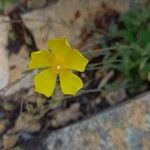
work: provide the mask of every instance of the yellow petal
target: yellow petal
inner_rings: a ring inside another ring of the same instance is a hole
[[[29,64],[29,69],[33,69],[45,67],[49,67],[53,66],[54,62],[54,59],[51,54],[48,50],[41,50],[37,52],[32,52],[31,56],[31,60]]]
[[[71,49],[71,47],[68,42],[66,38],[64,37],[60,37],[62,38],[53,39],[48,41],[48,46],[50,49],[52,53],[55,57],[55,59],[59,62],[63,61],[64,59]]]
[[[84,71],[87,64],[89,62],[88,59],[85,58],[78,50],[74,49],[72,49],[67,56],[64,61],[65,63],[67,68],[70,69],[76,70],[82,72]]]
[[[81,89],[83,87],[83,83],[81,79],[77,76],[71,72],[67,70],[62,72],[59,74],[61,88],[64,94],[68,94],[75,95],[79,89]]]
[[[47,69],[43,71],[36,75],[34,79],[35,85],[35,91],[39,93],[43,94],[48,97],[52,95],[55,87],[57,77],[57,73],[52,69],[50,68],[48,69]]]

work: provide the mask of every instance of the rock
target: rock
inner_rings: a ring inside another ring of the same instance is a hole
[[[36,0],[26,0],[27,2],[27,8],[30,9],[35,9],[40,8],[46,5],[47,4],[47,0],[38,1]]]
[[[47,139],[43,139],[43,141],[49,150],[77,150],[77,149],[82,150],[94,150],[103,149],[101,150],[109,149],[113,150],[114,149],[118,149],[122,150],[124,149],[149,150],[149,145],[150,135],[149,128],[147,125],[148,122],[147,115],[150,114],[150,91],[138,97],[130,99],[127,103],[118,107],[114,107],[108,111],[106,111],[88,119],[56,131],[57,132],[50,133]]]
[[[16,80],[20,78],[23,73],[24,72],[28,70],[29,57],[29,53],[26,47],[24,45],[19,52],[20,53],[11,54],[10,59],[10,69],[11,67],[10,74],[10,83],[12,83],[16,81]]]
[[[4,17],[0,17],[0,21],[5,22],[0,24],[0,30],[1,34],[0,41],[0,79],[0,89],[4,89],[0,91],[0,95],[3,96],[8,96],[13,94],[23,89],[27,89],[33,86],[33,76],[36,74],[33,72],[29,73],[25,73],[23,72],[28,71],[29,55],[27,48],[23,47],[21,49],[18,54],[12,54],[9,59],[8,57],[6,48],[8,32],[10,28],[9,25],[9,19]],[[9,86],[6,85],[10,84],[9,85]],[[7,88],[4,88],[5,87]]]
[[[0,16],[0,34],[1,32],[0,41],[0,89],[1,89],[8,85],[9,81],[10,74],[9,69],[9,61],[6,48],[7,42],[7,38],[8,32],[10,28],[9,22],[9,18]]]
[[[135,1],[129,0],[130,6],[132,8],[149,8],[150,6],[150,4],[149,0],[133,0]]]
[[[34,83],[33,82],[33,78],[36,72],[35,70],[34,72],[26,73],[21,76],[14,84],[10,84],[7,88],[4,88],[4,89],[0,91],[0,95],[3,96],[7,96],[5,97],[15,94],[17,92],[22,90],[31,88],[31,90],[34,90],[30,87],[32,87]]]
[[[43,9],[33,11],[22,15],[24,21],[26,25],[32,32],[35,38],[36,44],[39,49],[43,49],[47,48],[47,43],[48,39],[53,38],[55,38],[59,36],[65,36],[70,40],[73,45],[78,45],[81,40],[80,38],[81,30],[85,25],[85,20],[86,20],[94,15],[101,7],[102,1],[100,0],[88,0],[88,2],[83,0],[62,0],[64,1],[59,0],[58,2],[53,5],[49,5]],[[127,5],[124,4],[118,0],[114,3],[109,1],[110,6],[114,8],[115,9],[119,8],[121,12],[127,9]],[[81,14],[76,17],[77,15],[75,14]],[[117,6],[120,5],[119,7]]]
[[[106,95],[106,100],[112,105],[114,105],[120,102],[126,98],[127,98],[127,94],[125,90],[123,89],[118,89],[118,90],[110,92]]]
[[[133,128],[128,128],[127,131],[128,134],[126,139],[127,147],[128,149],[132,149],[135,150],[133,149],[139,150],[143,149],[144,150],[148,150],[150,147],[150,143],[147,141],[150,141],[150,133],[144,130]]]
[[[147,122],[147,126],[150,130],[150,113],[148,113],[146,117]]]

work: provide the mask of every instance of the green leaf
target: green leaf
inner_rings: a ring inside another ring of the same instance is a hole
[[[32,104],[28,104],[27,103],[26,108],[28,112],[33,112],[34,110],[34,108]]]
[[[117,83],[107,84],[104,88],[104,90],[108,91],[111,92],[109,91],[114,91],[118,89],[122,88],[126,89],[127,87],[127,82],[129,81],[124,80],[126,81],[124,81]]]
[[[114,24],[110,26],[109,31],[111,34],[116,35],[118,31],[118,28],[116,24]]]
[[[123,37],[125,42],[129,43],[133,43],[136,42],[136,39],[134,34],[128,30],[122,30],[121,35],[122,33],[122,37]]]
[[[148,43],[146,47],[143,51],[143,56],[146,56],[150,57],[150,43]]]
[[[5,0],[1,0],[0,3],[0,11],[3,11],[4,9],[5,4]]]
[[[0,11],[4,11],[5,7],[7,3],[16,3],[16,0],[0,0]]]
[[[144,29],[140,31],[137,38],[138,38],[139,43],[144,47],[146,47],[150,42],[150,31],[149,31],[145,29]]]

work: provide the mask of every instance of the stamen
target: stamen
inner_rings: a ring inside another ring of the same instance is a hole
[[[56,70],[60,70],[61,68],[61,66],[59,64],[56,68],[58,69]]]

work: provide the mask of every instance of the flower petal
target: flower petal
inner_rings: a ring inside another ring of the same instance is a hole
[[[64,71],[61,73],[59,75],[61,88],[64,94],[70,94],[75,95],[79,89],[81,89],[83,87],[83,83],[81,79],[77,76],[71,72],[67,70],[65,71]]]
[[[33,52],[32,52],[31,56],[31,60],[29,64],[29,69],[35,69],[45,67],[49,67],[53,66],[54,62],[54,60],[51,54],[48,50],[39,50],[41,51]]]
[[[50,49],[52,53],[55,57],[55,59],[59,62],[63,61],[64,59],[71,49],[71,47],[68,42],[66,38],[64,37],[60,37],[62,38],[53,39],[48,41],[48,46]]]
[[[87,64],[89,62],[88,59],[85,58],[78,50],[74,49],[72,49],[67,56],[64,61],[65,61],[65,65],[66,64],[68,69],[71,69],[76,70],[82,72],[84,71]]]
[[[36,75],[34,79],[35,85],[35,91],[39,93],[43,94],[48,97],[52,95],[55,87],[57,77],[57,73],[52,69],[50,68],[48,69],[47,69],[43,71]]]

